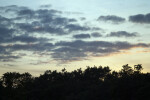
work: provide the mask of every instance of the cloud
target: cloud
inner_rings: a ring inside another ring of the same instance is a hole
[[[102,35],[100,33],[96,32],[90,34],[92,35],[90,36],[95,37],[102,37]]]
[[[31,36],[21,35],[20,36],[16,36],[12,38],[13,39],[9,41],[13,42],[17,42],[18,40],[18,42],[31,43],[40,42],[38,43],[46,42],[52,39],[44,38],[39,38]]]
[[[84,17],[80,17],[81,22],[82,21],[86,20],[86,18]]]
[[[59,42],[54,45],[59,46],[73,47],[77,48],[92,47],[101,47],[101,48],[105,47],[109,48],[124,49],[122,48],[127,49],[134,47],[140,47],[138,46],[142,47],[140,46],[144,47],[148,47],[150,45],[144,44],[131,44],[127,42],[114,42],[100,41],[94,41],[86,42],[88,41],[75,40],[77,41],[69,42],[64,42],[66,41]]]
[[[36,13],[32,10],[30,9],[24,9],[19,11],[18,10],[18,15],[21,16],[28,15],[32,16]]]
[[[146,24],[150,24],[150,13],[146,14],[147,15],[142,14],[134,15],[129,17],[129,21],[133,22],[134,23]]]
[[[120,31],[116,32],[112,32],[106,36],[109,37],[137,37],[138,35],[138,33],[134,32],[135,33],[131,33],[124,31]]]
[[[85,26],[81,26],[77,24],[69,24],[65,26],[66,30],[67,28],[69,32],[78,31],[86,31],[90,30],[90,28]]]
[[[87,25],[88,26],[83,26],[79,24],[78,19],[72,18],[62,17],[62,11],[60,11],[53,9],[40,9],[34,10],[27,7],[17,6],[18,5],[13,5],[11,6],[0,7],[0,8],[4,10],[0,10],[0,12],[4,12],[0,14],[0,26],[4,26],[4,23],[7,28],[9,27],[7,26],[12,27],[14,28],[12,29],[16,29],[17,34],[21,34],[30,33],[30,34],[35,33],[41,34],[46,33],[58,35],[58,36],[61,35],[71,34],[72,32],[79,31],[86,31],[101,30],[101,28],[95,27],[91,27]],[[7,15],[10,18],[6,18]],[[12,16],[9,16],[11,14]],[[6,23],[7,21],[7,25]]]
[[[8,27],[12,24],[10,19],[4,17],[0,15],[0,27]]]
[[[90,38],[91,36],[88,34],[76,34],[78,35],[73,35],[73,38],[80,39]]]
[[[14,31],[14,29],[9,29],[4,27],[0,27],[0,37],[7,37],[12,36],[12,34]]]
[[[61,47],[63,48],[54,49],[54,53],[52,53],[52,58],[56,60],[60,60],[61,62],[72,61],[83,60],[84,58],[84,57],[88,56],[84,53],[86,52],[83,52],[76,48],[66,47]]]
[[[101,16],[96,20],[101,21],[110,22],[115,24],[119,24],[125,22],[126,19],[118,16],[113,15],[109,15],[107,16]]]
[[[45,51],[51,51],[51,49],[55,47],[54,46],[52,43],[36,43],[34,44],[17,44],[9,45],[5,46],[5,48],[10,50],[11,51],[22,51],[20,50],[27,51],[34,51],[32,52],[37,51],[42,51],[40,52]]]
[[[44,4],[46,5],[42,5],[39,7],[44,8],[49,8],[53,6],[50,4]]]
[[[15,60],[16,59],[22,58],[19,56],[14,56],[8,55],[10,56],[0,56],[0,61],[3,62],[11,62]]]
[[[115,53],[121,52],[123,50],[128,50],[134,48],[146,48],[150,46],[149,44],[140,43],[136,44],[132,44],[127,42],[115,42],[99,41],[92,41],[86,42],[88,41],[75,40],[77,41],[68,42],[62,41],[55,44],[56,47],[60,47],[59,48],[52,50],[55,52],[52,55],[52,57],[55,59],[59,59],[60,61],[60,59],[64,61],[70,60],[70,61],[74,60],[78,58],[81,60],[85,60],[85,58],[96,56],[104,56]]]
[[[9,42],[6,40],[9,40],[14,34],[15,29],[14,31],[14,29],[10,29],[5,27],[1,27],[0,25],[0,43]]]
[[[20,29],[25,32],[33,33],[37,33],[41,34],[46,33],[58,35],[63,35],[68,33],[64,32],[66,31],[62,29],[64,28],[58,27],[57,27],[45,25],[41,26],[43,25],[39,24],[39,22],[35,22],[34,24],[34,22],[30,24],[28,23],[19,23],[15,25]],[[36,23],[38,24],[35,24]]]
[[[4,46],[0,45],[0,53],[1,55],[10,54],[10,52],[6,51],[6,48]]]
[[[18,42],[27,43],[33,43],[37,42],[42,43],[43,42],[47,42],[53,39],[46,38],[42,38],[38,37],[30,36],[28,34],[24,35],[26,34],[22,35],[15,35],[15,33],[12,33],[15,31],[13,29],[1,28],[0,29],[0,43],[14,43]]]
[[[11,5],[7,6],[1,6],[0,8],[0,12],[5,13],[9,13],[9,12],[13,13],[17,13],[18,11],[28,9],[28,7],[20,6],[14,5]]]
[[[104,30],[96,26],[93,26],[95,27],[86,24],[86,26],[84,22],[81,24],[81,20],[86,20],[86,18],[82,18],[75,19],[77,18],[72,18],[64,17],[63,12],[51,8],[47,9],[45,5],[44,9],[41,8],[36,10],[31,9],[27,7],[21,7],[14,5],[10,6],[0,7],[0,58],[0,62],[12,62],[18,59],[24,59],[24,55],[22,55],[19,53],[24,52],[26,55],[29,51],[34,57],[36,55],[41,56],[45,55],[47,59],[48,58],[53,60],[65,62],[83,60],[88,59],[95,56],[106,56],[106,55],[120,52],[123,50],[128,50],[136,47],[147,48],[149,47],[149,45],[145,43],[138,43],[134,44],[126,42],[116,42],[100,41],[96,41],[92,40],[88,41],[78,40],[80,39],[84,39],[92,37],[102,37],[102,35],[97,32],[102,31]],[[121,23],[125,21],[125,19],[120,17],[114,16],[99,16],[101,17],[97,20],[103,20],[101,19],[102,17],[104,22],[105,21],[116,23]],[[138,35],[135,33],[129,33],[124,31],[120,31],[118,32],[109,34],[110,36],[125,37],[134,37]],[[60,39],[63,40],[66,36],[67,35],[73,35],[74,40],[76,41],[68,41],[65,39],[64,41],[60,41]],[[85,32],[89,33],[90,32],[92,34],[78,34],[74,35],[77,32]],[[55,41],[51,39],[52,38],[56,39],[55,40]]]
[[[63,41],[55,43],[56,44],[48,43],[44,42],[44,43],[24,44],[15,44],[3,46],[0,46],[0,48],[4,48],[0,51],[3,55],[3,57],[1,57],[1,61],[6,61],[7,59],[10,60],[9,58],[11,58],[11,61],[14,57],[14,61],[16,59],[20,59],[18,58],[22,56],[20,56],[15,58],[16,55],[11,54],[11,52],[22,51],[30,51],[34,53],[35,52],[41,52],[38,54],[42,53],[42,55],[51,56],[54,60],[62,62],[75,61],[88,59],[88,57],[99,56],[105,56],[111,54],[117,53],[122,51],[123,50],[128,50],[134,48],[147,48],[150,46],[149,44],[141,43],[133,44],[126,42],[116,42],[98,41],[87,41],[75,40],[77,41],[66,42],[68,41]],[[47,55],[48,51],[50,53]],[[47,52],[46,54],[44,53]]]

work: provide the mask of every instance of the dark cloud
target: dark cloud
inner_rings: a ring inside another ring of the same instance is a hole
[[[0,43],[4,43],[9,41],[7,40],[11,40],[10,39],[13,35],[15,30],[13,29],[11,29],[3,27],[0,26]]]
[[[22,34],[27,33],[27,32],[31,34],[32,33],[36,33],[41,34],[46,33],[58,35],[63,35],[70,34],[75,31],[86,31],[98,30],[101,28],[91,28],[87,26],[81,26],[78,22],[78,20],[74,18],[70,18],[64,17],[61,16],[62,12],[54,9],[41,9],[35,10],[25,7],[21,7],[14,5],[11,6],[1,7],[6,13],[5,14],[13,13],[14,15],[10,18],[3,17],[3,14],[0,15],[0,22],[8,21],[6,26],[11,23],[13,24],[9,25],[15,29],[16,29],[17,33],[18,34]],[[4,23],[1,24],[4,25]]]
[[[146,48],[150,46],[149,44],[140,43],[136,44],[132,44],[127,42],[116,42],[98,41],[84,41],[79,40],[75,41],[69,42],[64,41],[58,42],[54,44],[50,43],[44,43],[26,44],[14,44],[5,46],[1,46],[0,48],[4,48],[0,52],[3,53],[5,56],[4,51],[5,53],[7,49],[7,52],[23,51],[27,51],[38,52],[42,53],[43,56],[44,54],[44,52],[49,52],[49,56],[50,56],[54,59],[60,61],[66,62],[71,61],[84,60],[88,58],[86,57],[99,56],[105,56],[111,54],[120,52],[123,50],[128,50],[132,48],[137,48],[139,47]],[[4,57],[3,60],[6,61],[8,57]],[[12,57],[9,58],[13,59],[13,54]],[[20,59],[18,58],[16,58],[16,59]],[[46,55],[48,56],[47,53]],[[15,60],[15,56],[14,58]]]
[[[6,43],[21,42],[41,42],[48,41],[51,39],[45,38],[38,38],[30,36],[23,34],[25,35],[18,35],[16,31],[16,29],[6,28],[8,27],[1,27],[0,25],[0,43]],[[20,25],[20,29],[25,29],[27,33],[28,32],[33,32],[34,30],[31,25],[27,25],[19,24]]]
[[[55,47],[54,46],[52,43],[37,43],[33,44],[19,44],[9,45],[4,48],[9,49],[12,51],[18,51],[22,50],[29,51],[42,51],[40,52],[45,51],[51,51],[51,49]]]
[[[44,38],[39,38],[30,36],[23,35],[19,36],[16,36],[12,38],[13,39],[9,41],[16,42],[18,41],[19,42],[31,43],[38,42],[42,43],[43,42],[47,42],[52,39]]]
[[[0,51],[1,55],[0,56],[0,60],[1,62],[5,62],[9,61],[10,62],[14,62],[14,60],[21,58],[24,56],[27,56],[24,54],[20,54],[19,52],[17,56],[16,54],[18,53],[13,53],[13,52],[22,51],[26,52],[24,51],[29,51],[33,53],[36,52],[40,52],[40,53],[44,52],[48,52],[52,51],[53,48],[54,50],[54,45],[51,43],[37,43],[31,44],[33,43],[28,43],[26,44],[9,44],[4,46],[0,45]]]
[[[0,54],[2,55],[6,54],[10,54],[11,53],[7,52],[5,47],[1,45],[0,46]]]
[[[90,36],[95,37],[102,37],[102,35],[100,33],[96,32],[90,34],[92,35]]]
[[[113,15],[110,15],[106,16],[101,16],[96,20],[100,21],[111,22],[115,24],[117,24],[125,22],[125,18],[124,18],[117,16]]]
[[[150,13],[146,14],[147,15],[142,14],[134,15],[129,17],[129,21],[136,23],[145,24],[143,23],[148,24],[150,24]]]
[[[106,36],[109,37],[137,37],[138,35],[138,33],[134,32],[135,33],[131,33],[124,31],[120,31],[116,32],[112,32]]]
[[[78,58],[78,57],[82,60],[89,56],[104,56],[115,53],[121,52],[121,50],[126,50],[137,47],[149,47],[150,45],[148,44],[138,43],[140,44],[131,44],[127,42],[115,42],[99,41],[90,41],[90,42],[78,40],[77,41],[67,42],[62,42],[64,41],[56,43],[55,46],[59,46],[61,48],[57,49],[54,49],[54,53],[52,57],[59,59],[65,60],[69,59],[67,60],[74,60],[74,58]],[[63,55],[61,56],[58,55]],[[78,55],[79,54],[81,55]]]
[[[86,52],[83,52],[76,48],[67,47],[63,47],[61,48],[55,49],[53,54],[52,52],[52,58],[56,59],[57,60],[64,61],[62,62],[71,61],[82,60],[80,59],[84,60],[82,59],[87,56],[85,53]]]
[[[62,35],[67,34],[63,28],[59,27],[57,27],[45,25],[42,26],[40,23],[39,26],[37,21],[37,25],[33,23],[29,24],[30,23],[20,23],[16,25],[16,26],[22,30],[22,31],[32,33],[36,33],[34,32],[41,34],[46,33],[58,35]]]
[[[73,35],[73,38],[80,39],[90,38],[91,36],[88,34],[76,34],[78,35]]]
[[[70,47],[74,48],[72,47],[77,48],[83,48],[81,49],[86,50],[84,48],[90,47],[99,48],[114,48],[118,50],[125,49],[129,49],[135,47],[147,47],[150,45],[146,44],[131,44],[127,42],[114,42],[100,41],[92,41],[88,42],[79,40],[71,42],[60,42],[56,43],[56,46]]]
[[[6,27],[7,26],[8,28],[9,24],[10,26],[11,20],[0,15],[0,27]]]
[[[30,19],[35,17],[35,12],[33,10],[29,9],[26,9],[18,11],[18,16],[24,16],[22,17],[28,19],[29,18]]]
[[[22,58],[20,56],[16,56],[6,55],[2,55],[4,56],[0,56],[0,61],[3,62],[11,62],[15,60],[16,59]]]
[[[7,37],[12,36],[12,35],[14,31],[14,29],[9,29],[4,27],[0,27],[0,37]]]

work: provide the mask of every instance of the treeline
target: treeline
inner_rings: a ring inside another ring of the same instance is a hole
[[[121,70],[117,72],[115,71],[111,71],[109,67],[101,67],[103,66],[95,67],[88,67],[84,70],[78,69],[71,72],[67,72],[66,69],[62,69],[62,71],[60,72],[48,70],[43,74],[38,77],[34,77],[29,73],[25,73],[21,74],[16,72],[8,72],[4,74],[3,75],[0,80],[0,100],[149,100],[150,98],[150,74],[148,73],[142,73],[142,69],[143,69],[141,64],[135,65],[133,68],[128,65],[123,65]]]

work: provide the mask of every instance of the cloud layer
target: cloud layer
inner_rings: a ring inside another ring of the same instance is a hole
[[[53,9],[46,9],[52,7],[49,5],[44,5],[39,8],[40,9],[34,10],[27,7],[23,7],[12,5],[13,6],[0,7],[0,62],[14,62],[20,59],[24,59],[25,56],[28,56],[26,52],[30,52],[32,55],[45,56],[49,59],[56,60],[56,61],[66,63],[66,62],[90,59],[90,57],[101,56],[106,56],[111,54],[118,53],[122,52],[122,50],[128,50],[134,48],[148,48],[150,44],[144,43],[133,43],[121,41],[115,41],[117,42],[94,40],[104,36],[100,31],[102,30],[100,27],[88,25],[89,24],[82,22],[87,18],[81,17],[83,18],[71,18],[62,16],[64,12]],[[100,16],[97,21],[104,21],[113,23],[117,24],[125,22],[125,18],[120,17],[112,15],[108,16]],[[112,32],[104,38],[115,37],[138,37],[137,33],[131,33],[124,31],[120,31],[116,32]],[[144,19],[139,22],[148,23],[149,15],[145,15]],[[131,16],[130,21],[139,23],[137,20],[137,16]],[[66,37],[69,36],[73,38],[67,39]],[[20,53],[22,52],[26,53],[23,55]]]

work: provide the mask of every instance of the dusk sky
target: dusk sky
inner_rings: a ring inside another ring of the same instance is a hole
[[[29,0],[0,0],[0,76],[6,72],[29,72],[33,75],[38,75],[42,74],[46,70],[56,70],[60,71],[61,69],[65,68],[69,71],[80,68],[84,69],[87,66],[109,66],[113,70],[120,70],[122,65],[127,64],[132,66],[138,64],[142,64],[144,68],[144,72],[150,72],[150,5],[150,0],[37,0],[33,1]]]

